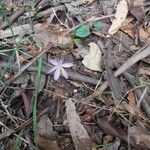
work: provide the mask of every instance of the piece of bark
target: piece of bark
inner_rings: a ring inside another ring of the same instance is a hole
[[[67,121],[68,121],[69,128],[74,144],[76,150],[91,150],[92,148],[93,144],[87,132],[84,127],[81,123],[81,121],[78,114],[77,114],[76,110],[75,105],[71,98],[70,98],[68,99],[67,99],[65,104],[66,106]]]

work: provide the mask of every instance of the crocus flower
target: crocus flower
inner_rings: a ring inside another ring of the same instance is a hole
[[[50,68],[47,73],[49,74],[50,73],[54,72],[54,80],[58,80],[61,74],[63,75],[65,79],[68,79],[68,75],[65,69],[63,68],[69,68],[75,65],[72,64],[74,63],[68,62],[64,63],[64,59],[58,59],[60,60],[54,59],[50,59],[49,62],[54,66]]]

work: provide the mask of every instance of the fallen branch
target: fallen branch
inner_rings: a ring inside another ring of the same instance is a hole
[[[130,137],[130,140],[128,140],[128,136],[127,132],[124,132],[126,131],[120,129],[120,128],[115,127],[112,123],[108,122],[109,121],[103,118],[98,118],[97,121],[98,126],[107,134],[112,135],[114,137],[115,137],[119,138],[127,143],[133,147],[137,149],[149,149],[149,147],[145,144],[136,142],[136,138],[135,140],[133,137]]]
[[[120,75],[124,72],[134,64],[140,60],[144,58],[149,56],[150,54],[150,49],[149,51],[150,47],[150,42],[149,42],[136,53],[132,56],[121,66],[115,71],[114,76],[116,77]],[[102,93],[108,86],[108,84],[106,80],[101,86],[100,86],[98,91],[100,91]]]
[[[3,132],[3,133],[0,134],[0,140],[4,139],[8,137],[13,134],[14,134],[20,130],[27,127],[28,126],[32,123],[32,118],[29,119],[19,126],[17,128],[8,130]],[[45,108],[42,112],[41,111],[37,117],[39,118],[48,112],[48,108]]]
[[[95,85],[97,85],[97,84],[99,80],[91,77],[80,74],[76,72],[71,71],[67,71],[69,78],[70,79],[76,81],[84,82],[87,83]],[[32,65],[33,66],[29,66],[28,69],[27,67],[25,71],[32,72],[36,72],[37,70],[37,68],[36,67]],[[9,68],[14,69],[12,70],[16,71],[18,70],[18,66],[14,64],[13,65],[9,64]],[[8,63],[5,62],[1,62],[0,64],[0,68],[1,67],[3,68],[8,67]],[[47,66],[43,66],[42,70],[42,74],[47,75],[47,68],[48,68]],[[54,74],[49,74],[49,75],[53,75]]]

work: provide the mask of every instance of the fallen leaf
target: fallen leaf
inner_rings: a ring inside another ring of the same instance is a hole
[[[97,21],[92,24],[94,25],[92,25],[94,30],[101,30],[103,27],[102,23]]]
[[[95,0],[82,0],[82,3],[85,4],[89,4],[93,2]]]
[[[25,90],[21,90],[21,94],[23,101],[25,109],[26,116],[28,119],[32,111],[32,106],[31,97],[28,96],[24,91]]]
[[[134,0],[134,6],[144,6],[144,5],[143,1],[145,0]]]
[[[92,42],[88,45],[90,46],[90,51],[89,52],[84,58],[82,62],[84,65],[85,66],[89,69],[96,71],[101,71],[101,54],[102,56],[101,51],[98,46],[98,45]]]
[[[14,150],[15,148],[15,142],[13,141],[9,141],[6,146],[6,150]]]
[[[135,36],[135,34],[133,28],[134,26],[131,22],[135,19],[132,17],[130,17],[126,19],[123,23],[120,29],[124,32],[128,34],[130,37],[134,38]]]
[[[75,34],[77,37],[84,38],[90,35],[90,29],[88,25],[82,25],[75,30]]]
[[[28,60],[32,58],[37,56],[39,51],[38,50],[36,47],[35,49],[32,45],[32,49],[31,47],[25,47],[25,48],[29,49],[26,53],[28,54],[23,53],[19,55],[20,64],[22,64],[28,62]]]
[[[85,111],[83,115],[82,114],[81,119],[84,123],[85,122],[89,120],[94,116],[95,110],[94,108],[93,110],[93,108],[89,106],[85,106]]]
[[[150,37],[150,33],[145,29],[142,27],[140,27],[139,30],[139,38],[142,40],[140,41],[145,41],[149,38],[147,37]]]
[[[126,103],[123,103],[124,108],[131,114],[135,116],[136,116],[138,111],[137,112],[137,108],[133,107],[133,105],[130,105]]]
[[[42,137],[46,138],[50,140],[50,139],[53,140],[57,139],[57,132],[53,131],[53,124],[49,118],[47,114],[46,114],[42,116],[39,121],[37,125],[37,133]]]
[[[59,149],[58,145],[56,141],[49,140],[44,138],[40,136],[38,136],[36,141],[40,149],[41,150],[60,150],[60,147]]]
[[[34,37],[35,42],[39,45],[40,44],[41,46],[41,43],[44,47],[48,47],[46,46],[50,43],[49,42],[53,43],[54,46],[67,47],[71,48],[73,45],[73,41],[71,33],[66,35],[65,36],[65,32],[66,32],[64,27],[60,25],[50,25],[48,29],[40,30],[39,28],[40,32],[37,32]]]
[[[130,105],[135,107],[137,102],[136,98],[133,92],[132,91],[128,93],[128,97],[129,105]]]
[[[129,136],[133,138],[136,144],[139,145],[141,144],[142,145],[146,147],[144,148],[148,147],[149,149],[150,145],[150,132],[147,130],[146,132],[146,128],[144,131],[143,127],[138,127],[134,126],[130,128],[129,131],[130,135]]]
[[[117,8],[115,15],[115,18],[112,22],[112,24],[108,32],[108,33],[112,35],[118,31],[122,25],[122,24],[125,20],[127,16],[128,12],[128,6],[126,0],[122,0],[118,3]]]
[[[142,21],[144,18],[144,14],[143,10],[141,6],[135,6],[130,8],[130,12],[138,21]]]
[[[78,114],[76,112],[75,104],[72,100],[71,98],[69,99],[67,99],[65,103],[66,107],[66,112],[69,129],[74,143],[74,145],[76,150],[91,150],[91,149],[93,146],[92,141],[91,141],[89,136],[83,125],[82,126],[81,121]]]

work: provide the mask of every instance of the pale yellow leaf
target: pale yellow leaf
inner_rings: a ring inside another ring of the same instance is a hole
[[[84,58],[82,62],[84,65],[85,66],[89,69],[96,71],[101,71],[101,52],[97,44],[96,44],[92,42],[88,45],[90,46],[90,51],[89,52]]]
[[[126,19],[128,12],[128,6],[126,0],[122,0],[118,3],[117,8],[115,15],[115,18],[112,22],[112,24],[108,32],[108,33],[112,35],[117,32],[120,28],[122,24]]]
[[[89,4],[93,2],[95,0],[82,0],[82,3],[85,4]]]

